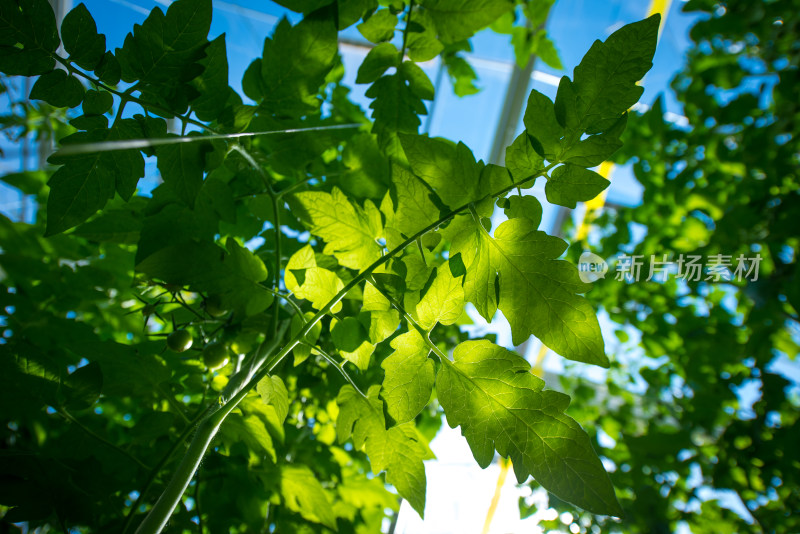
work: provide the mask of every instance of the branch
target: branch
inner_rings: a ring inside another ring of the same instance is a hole
[[[187,452],[164,492],[136,532],[140,534],[157,534],[163,529],[193,477],[208,447],[225,419],[247,395],[252,388],[265,376],[273,370],[306,336],[311,330],[351,290],[370,276],[375,270],[405,249],[419,237],[435,229],[470,207],[468,203],[444,215],[408,238],[395,248],[374,262],[349,282],[301,328],[299,332],[272,357],[264,356],[264,364],[254,373],[248,372],[249,377],[246,381],[237,374],[232,377],[226,389],[220,396],[220,405],[214,405],[213,409],[202,422]],[[534,179],[544,174],[557,164],[552,163],[540,171],[501,190],[483,197],[488,198],[502,195],[522,184]],[[428,339],[429,345],[443,362],[451,363],[438,348]],[[271,353],[277,346],[278,338],[270,349],[266,354]],[[233,392],[232,398],[227,396]]]
[[[281,226],[279,205],[277,196],[273,194],[271,197],[274,219],[273,223],[275,236],[274,237],[275,256],[274,277],[274,287],[276,291],[280,289],[280,283],[282,263],[281,240]],[[278,327],[278,322],[280,307],[279,300],[275,299],[273,305],[272,329],[273,337],[277,335]]]
[[[367,397],[360,389],[357,385],[354,380],[344,368],[344,362],[339,363],[332,357],[320,348],[303,341],[302,344],[317,352],[333,366],[335,367],[350,385],[365,399],[367,399]]]
[[[132,520],[145,496],[154,483],[163,468],[178,448],[183,444],[202,418],[206,415],[210,407],[200,411],[200,412],[184,429],[177,439],[155,467],[151,471],[147,481],[144,487],[128,512],[123,523],[122,534],[126,534],[130,526]]]
[[[394,307],[404,316],[408,324],[413,327],[418,331],[425,342],[428,346],[437,356],[441,360],[442,364],[449,364],[451,363],[449,359],[430,339],[430,332],[426,330],[406,311],[402,305],[398,302],[378,284],[374,277],[370,276],[370,281],[373,285],[390,303]]]
[[[167,114],[181,120],[184,124],[188,123],[199,127],[214,134],[218,134],[218,132],[207,125],[188,116],[175,114],[171,111],[141,100],[139,98],[131,96],[127,91],[132,91],[138,87],[134,85],[125,92],[118,91],[107,85],[97,78],[93,77],[74,67],[70,61],[61,57],[57,54],[51,54],[54,60],[62,64],[70,73],[84,78],[94,85],[103,89],[125,100],[131,101],[139,105],[143,108]]]

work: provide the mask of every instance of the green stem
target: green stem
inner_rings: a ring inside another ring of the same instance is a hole
[[[410,0],[406,22],[403,33],[403,37],[401,50],[400,61],[402,62],[405,52],[407,45],[407,40],[411,21],[411,17],[413,12],[415,2],[414,0]]]
[[[140,534],[157,534],[163,529],[194,475],[208,447],[225,419],[259,381],[276,367],[307,335],[311,330],[350,291],[370,276],[375,270],[405,249],[419,237],[433,230],[469,208],[469,203],[457,208],[415,233],[395,248],[374,262],[348,283],[302,327],[298,333],[271,358],[267,358],[258,371],[252,374],[248,369],[249,380],[235,380],[236,374],[229,383],[233,397],[228,397],[228,387],[220,397],[221,405],[215,407],[201,423],[195,436],[188,450],[165,490],[135,533]],[[499,191],[484,197],[489,198],[502,195],[520,185],[545,173],[556,164],[550,164],[542,170]],[[450,363],[440,350],[428,340],[431,347],[438,356]]]
[[[357,385],[354,380],[344,368],[344,362],[339,363],[322,349],[305,342],[301,343],[316,351],[334,367],[335,367],[344,378],[362,397],[366,399],[366,396]]]
[[[370,276],[370,281],[373,285],[390,303],[395,309],[404,316],[408,324],[416,329],[428,346],[437,356],[441,360],[442,364],[449,364],[453,363],[449,359],[430,339],[430,332],[433,327],[429,330],[424,329],[405,309],[402,305],[398,302],[375,281],[374,277]]]
[[[136,97],[131,96],[130,92],[138,88],[136,84],[124,92],[115,89],[107,85],[97,78],[91,76],[76,68],[67,60],[56,54],[52,54],[53,58],[60,63],[72,74],[82,77],[98,87],[100,87],[124,100],[129,100],[139,105],[143,108],[167,114],[167,116],[173,115],[184,123],[192,124],[212,133],[217,134],[219,133],[207,125],[188,116],[177,115],[170,111],[148,102],[145,102]]]
[[[301,320],[305,322],[304,312],[294,300],[288,295],[282,293],[273,289],[262,284],[261,287],[263,288],[273,295],[285,301],[290,304],[299,315]]]
[[[274,236],[275,258],[274,287],[276,291],[280,289],[280,274],[282,266],[281,247],[281,224],[278,198],[275,194],[270,196],[273,208],[274,221],[273,221],[275,237]],[[277,334],[280,305],[279,300],[275,299],[273,305],[272,330],[274,338]]]
[[[191,422],[181,406],[177,402],[171,392],[167,391],[159,384],[156,389],[164,398],[172,409],[184,420],[187,424]]]
[[[316,176],[309,176],[298,182],[289,186],[285,189],[277,193],[278,196],[281,197],[292,193],[306,185],[310,181],[317,178]]]
[[[200,411],[185,428],[156,466],[152,469],[143,489],[139,494],[125,518],[121,534],[125,534],[128,530],[139,506],[157,478],[163,468],[173,455],[178,448],[183,444],[199,422],[206,414],[209,410],[209,407]]]

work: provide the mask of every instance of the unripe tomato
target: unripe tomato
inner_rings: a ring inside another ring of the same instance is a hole
[[[203,362],[211,371],[216,370],[222,367],[228,363],[228,348],[222,343],[210,343],[203,349]]]
[[[205,310],[211,317],[215,318],[219,318],[225,316],[229,310],[225,309],[222,305],[222,298],[218,295],[213,295],[205,300]]]
[[[193,339],[191,333],[186,330],[176,330],[167,337],[167,345],[172,351],[180,353],[185,351],[192,347]]]

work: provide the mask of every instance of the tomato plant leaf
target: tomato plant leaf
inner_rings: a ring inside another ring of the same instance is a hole
[[[34,76],[44,74],[52,70],[56,60],[51,56],[60,45],[60,41],[54,13],[47,0],[31,0],[21,3],[14,0],[0,0],[0,71],[10,75]]]
[[[545,383],[530,372],[530,365],[521,357],[486,340],[462,342],[453,353],[454,362],[443,365],[437,379],[437,391],[449,425],[453,428],[460,426],[479,465],[486,467],[491,463],[496,450],[500,455],[512,459],[518,482],[522,482],[530,475],[547,490],[562,499],[598,514],[621,516],[622,510],[616,499],[611,482],[585,431],[571,418],[563,413],[569,403],[569,397],[559,392],[543,389]]]
[[[396,423],[403,423],[413,420],[427,404],[430,399],[435,379],[435,369],[434,362],[428,358],[429,348],[417,330],[413,329],[391,340],[391,347],[396,350],[382,362],[381,366],[385,372],[381,395],[386,402],[387,412]]]
[[[479,30],[489,25],[504,13],[513,9],[513,3],[505,0],[424,0],[420,3],[430,15],[436,25],[436,29],[441,40],[447,43],[454,43],[471,37]]]
[[[380,387],[376,385],[370,388],[366,398],[360,395],[351,386],[347,385],[341,389],[337,399],[340,409],[336,425],[339,442],[342,443],[352,436],[354,446],[359,449],[364,448],[370,459],[373,472],[386,471],[386,481],[396,487],[398,491],[420,515],[424,517],[426,478],[423,461],[432,457],[432,453],[412,423],[405,423],[386,430],[382,402],[378,396]]]
[[[281,495],[287,507],[303,516],[307,520],[324,525],[336,531],[337,527],[334,511],[324,489],[309,467],[304,465],[289,465],[280,469],[280,487]]]
[[[610,181],[595,172],[578,166],[567,163],[555,169],[545,185],[545,192],[549,202],[570,208],[575,208],[578,201],[584,202],[593,199],[610,185]]]
[[[336,256],[340,264],[351,269],[362,270],[381,257],[381,247],[377,241],[383,234],[382,218],[379,211],[370,200],[365,201],[363,208],[351,202],[341,190],[334,187],[331,193],[315,191],[298,193],[295,197],[304,212],[299,217],[309,225],[312,234],[324,240],[326,244],[324,253]]]
[[[85,5],[81,3],[70,11],[64,18],[61,25],[61,33],[64,49],[70,54],[69,59],[84,69],[93,70],[100,64],[106,51],[106,43],[105,36],[98,33],[95,21]]]
[[[490,320],[499,306],[510,323],[514,344],[521,344],[532,334],[557,353],[569,359],[607,367],[609,363],[604,353],[603,340],[595,313],[587,300],[576,294],[588,291],[591,286],[580,281],[577,269],[566,261],[557,259],[566,249],[566,242],[537,230],[530,218],[511,219],[501,224],[492,236],[478,223],[464,216],[458,223],[458,232],[453,238],[451,254],[460,253],[467,272],[464,283],[466,297],[486,319]],[[495,291],[495,279],[499,274],[499,299]]]

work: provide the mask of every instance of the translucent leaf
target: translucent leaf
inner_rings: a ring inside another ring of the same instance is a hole
[[[593,199],[610,185],[610,181],[595,172],[575,165],[566,164],[555,169],[545,185],[545,192],[549,202],[570,208],[576,208],[576,202],[584,202]]]
[[[388,414],[398,423],[402,423],[413,420],[427,404],[430,398],[434,383],[435,375],[434,362],[428,358],[430,349],[417,330],[413,329],[392,340],[391,347],[396,350],[384,360],[381,365],[385,372],[381,395],[386,402]]]
[[[322,524],[336,531],[336,519],[330,502],[322,486],[310,468],[304,465],[296,464],[282,467],[280,471],[280,486],[281,496],[285,504],[289,509],[302,515],[306,520]]]
[[[341,265],[353,269],[362,270],[381,257],[381,247],[377,242],[383,231],[380,213],[371,201],[367,200],[362,208],[352,203],[342,191],[334,187],[331,193],[316,191],[299,193],[295,195],[303,210],[299,217],[310,226],[312,234],[327,242],[323,253],[335,256]]]
[[[453,352],[454,362],[443,365],[437,379],[437,391],[450,427],[460,426],[477,462],[484,468],[491,464],[495,451],[512,460],[520,484],[530,475],[547,490],[561,499],[598,514],[621,516],[622,511],[616,499],[612,484],[591,444],[590,438],[577,422],[564,413],[569,403],[569,396],[543,388],[545,383],[530,372],[530,365],[521,357],[486,340],[461,343]]]
[[[566,249],[566,242],[537,230],[531,219],[519,218],[508,220],[498,227],[493,237],[479,224],[470,218],[462,217],[452,223],[458,233],[453,238],[451,254],[460,253],[467,272],[464,284],[466,298],[475,304],[477,309],[486,320],[491,320],[498,306],[510,323],[514,345],[520,345],[532,334],[539,338],[545,345],[566,358],[608,367],[608,360],[604,353],[604,344],[595,312],[587,300],[576,294],[588,291],[591,286],[580,281],[576,267],[566,261],[557,259]],[[495,281],[499,274],[499,296],[496,292]]]
[[[381,399],[377,398],[381,386],[371,386],[366,399],[360,395],[350,386],[346,385],[341,390],[337,399],[340,408],[337,423],[338,442],[342,443],[352,436],[354,446],[358,449],[364,448],[370,459],[373,472],[386,471],[386,480],[395,487],[420,515],[424,515],[426,480],[423,460],[434,457],[429,448],[417,431],[412,421],[386,430]]]

